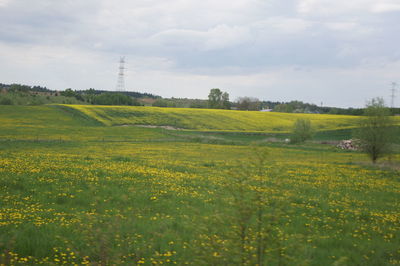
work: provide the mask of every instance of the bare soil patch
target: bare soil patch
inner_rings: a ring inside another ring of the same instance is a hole
[[[138,125],[122,124],[124,125],[119,125],[117,126],[126,127],[131,126],[147,128],[161,128],[169,130],[185,130],[182,128],[178,128],[173,126],[167,125],[160,126],[154,125]]]

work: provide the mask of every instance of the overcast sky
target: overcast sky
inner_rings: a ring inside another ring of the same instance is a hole
[[[252,96],[264,100],[281,101],[300,100],[326,106],[351,107],[361,107],[372,97],[382,97],[390,104],[391,81],[400,81],[400,0],[182,0],[0,0],[0,83],[17,83],[46,86],[52,89],[62,90],[66,88],[81,89],[93,88],[115,90],[117,82],[119,56],[127,57],[125,80],[127,90],[153,93],[165,97],[207,98],[210,88],[218,88],[229,93],[231,101],[240,96]],[[400,96],[396,100],[396,106],[400,106]]]

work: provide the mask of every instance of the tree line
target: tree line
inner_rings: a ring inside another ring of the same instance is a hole
[[[99,92],[95,90],[91,89],[86,91],[75,91],[69,88],[59,94],[63,96],[69,97],[73,97],[80,101],[96,105],[122,105],[137,106],[141,105],[136,98],[127,95],[120,92],[116,93],[117,92]]]
[[[144,105],[137,100],[140,98],[151,98],[156,99],[161,97],[153,94],[127,91],[121,92],[106,91],[93,89],[85,90],[73,90],[69,88],[62,91],[51,90],[45,87],[37,86],[32,86],[17,84],[6,84],[0,83],[0,104],[5,105],[37,105],[49,103],[59,103],[74,104],[78,103],[83,104],[108,105]]]
[[[16,94],[20,96],[31,96],[31,100],[18,101],[4,94],[0,94],[0,104],[20,104],[17,102],[28,102],[38,104],[50,103],[52,102],[59,103],[51,97],[63,96],[68,98],[60,103],[74,103],[105,105],[149,105],[159,107],[194,108],[229,109],[237,110],[256,111],[264,110],[269,111],[291,113],[312,113],[329,114],[352,115],[362,116],[365,108],[343,108],[319,106],[315,104],[305,103],[301,101],[296,101],[284,102],[259,100],[258,98],[246,96],[238,97],[235,101],[231,101],[229,93],[218,88],[212,88],[209,92],[207,100],[201,99],[173,98],[165,98],[149,93],[125,91],[118,92],[112,91],[99,90],[91,88],[87,90],[73,90],[69,88],[63,91],[51,90],[45,87],[16,84],[4,84],[0,83],[0,91],[5,91],[11,94]],[[393,114],[400,114],[400,108],[392,108],[388,110]],[[46,101],[34,97],[41,94],[46,96]],[[142,99],[149,99],[147,102]]]

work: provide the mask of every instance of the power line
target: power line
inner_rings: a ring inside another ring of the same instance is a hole
[[[116,91],[125,91],[125,82],[124,78],[125,62],[125,57],[120,57],[119,66],[118,80],[117,82]]]
[[[395,96],[397,84],[396,82],[392,82],[391,85],[392,86],[391,91],[391,108],[394,108],[394,100],[396,96]]]

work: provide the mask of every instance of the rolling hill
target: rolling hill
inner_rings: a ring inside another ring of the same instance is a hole
[[[136,125],[168,126],[181,129],[207,131],[236,131],[276,133],[281,132],[288,132],[291,128],[295,120],[299,118],[305,118],[310,119],[316,130],[332,130],[350,128],[354,127],[359,117],[342,115],[302,114],[277,113],[273,112],[242,111],[207,109],[179,108],[166,108],[150,107],[100,106],[78,105],[62,105],[75,110],[107,126]]]

